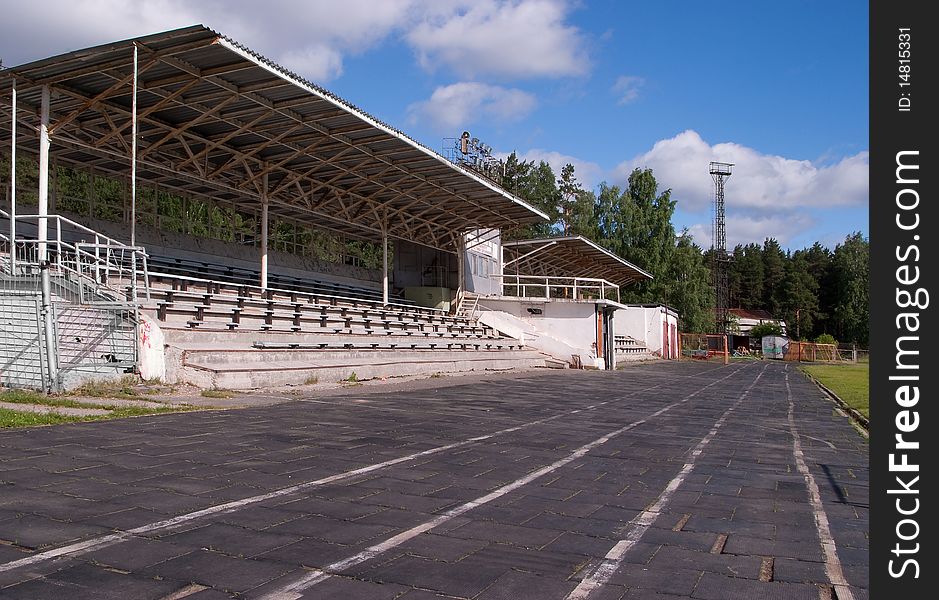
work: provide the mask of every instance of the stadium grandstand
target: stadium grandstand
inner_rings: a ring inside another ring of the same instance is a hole
[[[616,354],[645,354],[643,341],[614,334],[613,312],[630,308],[618,303],[618,287],[650,275],[581,237],[502,243],[500,234],[547,217],[480,173],[444,158],[358,108],[202,25],[70,52],[0,71],[0,136],[5,202],[0,218],[0,384],[57,391],[93,379],[128,373],[209,387],[252,388],[320,380],[551,365],[614,367]],[[576,340],[556,339],[545,325],[546,303],[579,332]]]

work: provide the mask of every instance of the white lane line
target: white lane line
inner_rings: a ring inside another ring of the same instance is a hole
[[[305,590],[322,582],[347,569],[362,563],[382,554],[465,513],[488,503],[522,487],[582,457],[592,450],[613,438],[634,428],[686,402],[704,390],[725,380],[737,373],[739,369],[702,387],[681,399],[654,412],[644,418],[632,422],[580,447],[565,457],[528,474],[489,493],[444,512],[432,519],[400,533],[347,558],[335,562],[321,569],[315,569],[291,583],[262,595],[260,600],[296,600],[302,597]]]
[[[170,529],[203,517],[229,513],[249,505],[319,487],[358,476],[405,462],[457,448],[554,420],[571,414],[567,412],[561,414],[445,445],[326,477],[320,479],[283,488],[267,493],[217,505],[124,531],[95,538],[42,552],[0,565],[0,573],[35,564],[64,555],[76,555],[126,540],[136,535],[151,533],[158,530]]]
[[[779,428],[752,424],[751,423],[751,427],[774,431],[787,434],[791,436],[791,431]],[[832,449],[837,450],[837,447],[832,443],[826,440],[808,435],[804,435],[805,438],[811,439],[827,445]]]
[[[701,439],[692,451],[689,458],[680,471],[666,486],[653,505],[636,516],[627,525],[623,538],[614,545],[594,571],[584,578],[576,588],[567,596],[565,600],[584,600],[593,592],[605,584],[619,568],[626,554],[641,538],[654,522],[668,503],[675,492],[694,468],[695,462],[709,443],[713,439],[728,417],[740,405],[762,376],[768,365],[767,363],[757,376],[732,405],[720,417],[704,438]]]
[[[788,419],[790,430],[793,440],[793,455],[796,461],[798,470],[804,477],[821,546],[824,554],[826,575],[835,589],[836,595],[839,600],[854,600],[854,596],[846,579],[838,556],[837,549],[816,481],[806,463],[801,445],[800,435],[796,427],[794,413],[794,405],[787,364],[787,369],[785,373],[785,382],[789,404],[788,413]]]
[[[230,513],[249,505],[319,487],[427,456],[451,450],[568,416],[582,410],[577,409],[475,437],[337,474],[316,480],[287,487],[263,494],[213,506],[131,529],[97,537],[41,552],[0,565],[0,573],[34,565],[63,556],[77,556],[125,541],[135,536],[171,529],[203,517]],[[652,386],[630,393],[626,397],[647,391],[656,387]],[[620,398],[593,405],[595,407],[611,403]],[[727,377],[741,370],[737,369]]]

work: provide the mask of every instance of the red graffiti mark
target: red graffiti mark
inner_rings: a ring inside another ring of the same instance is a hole
[[[151,348],[150,341],[150,337],[151,323],[144,321],[146,322],[141,323],[141,345],[147,348]]]

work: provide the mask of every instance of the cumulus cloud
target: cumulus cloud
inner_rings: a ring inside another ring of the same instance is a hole
[[[535,107],[537,103],[534,96],[521,90],[474,82],[460,82],[454,84],[437,87],[428,100],[410,105],[408,109],[409,120],[412,124],[427,120],[436,129],[458,133],[475,122],[483,120],[501,122],[508,122],[518,120],[528,115]]]
[[[567,3],[557,0],[516,0],[505,2],[490,0],[477,0],[458,6],[452,13],[428,17],[408,32],[406,38],[415,50],[421,64],[429,70],[444,66],[466,79],[485,75],[518,78],[576,76],[585,74],[589,69],[589,61],[581,31],[565,22],[569,9]]]
[[[713,183],[707,169],[709,161],[734,163],[733,174],[727,183],[726,192],[728,207],[763,210],[794,209],[810,207],[861,206],[868,202],[869,153],[865,151],[827,165],[761,153],[755,149],[734,143],[707,144],[694,130],[687,130],[671,138],[657,142],[651,150],[619,165],[616,170],[618,180],[625,180],[632,168],[652,168],[660,185],[670,189],[683,210],[695,212],[707,209],[713,197]]]
[[[11,66],[79,48],[195,24],[202,23],[245,44],[315,82],[326,82],[342,74],[344,57],[368,51],[390,38],[402,39],[413,48],[421,64],[428,68],[444,67],[459,74],[472,76],[555,77],[583,74],[589,66],[581,31],[565,22],[569,9],[563,0],[453,0],[446,2],[431,0],[351,0],[298,3],[287,0],[271,0],[261,3],[244,0],[203,0],[197,3],[183,0],[152,0],[145,2],[107,0],[79,3],[63,0],[40,2],[17,2],[5,8],[0,27],[0,39],[4,39],[4,65]]]
[[[728,250],[732,250],[737,244],[761,243],[767,238],[775,238],[784,247],[793,239],[816,225],[815,220],[806,214],[774,214],[761,216],[747,215],[728,216],[726,220],[727,244]],[[696,243],[704,248],[711,248],[713,235],[711,222],[694,224],[688,228]]]
[[[637,76],[619,76],[613,86],[612,91],[619,97],[617,103],[621,105],[631,103],[639,98],[639,90],[645,83],[645,79]]]
[[[43,3],[27,2],[15,3],[6,9],[0,31],[5,47],[4,64],[12,65],[83,47],[201,23],[243,43],[302,75],[315,81],[327,81],[341,74],[343,56],[363,52],[382,42],[397,28],[405,25],[414,18],[414,0],[344,0],[340,2],[312,2],[301,5],[284,0],[271,0],[261,3],[244,0],[204,0],[197,3],[180,0],[153,0],[146,2],[127,2],[120,0],[98,0],[88,3],[51,0]]]

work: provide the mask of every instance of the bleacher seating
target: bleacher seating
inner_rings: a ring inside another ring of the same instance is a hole
[[[199,330],[255,331],[277,333],[335,334],[349,336],[368,336],[372,340],[361,343],[314,343],[319,348],[448,349],[513,349],[496,331],[462,316],[454,316],[444,311],[403,302],[397,298],[385,305],[380,294],[366,288],[294,278],[281,278],[288,286],[257,287],[257,273],[249,270],[208,263],[156,257],[150,260],[150,300],[144,305],[166,326]]]
[[[218,280],[230,283],[249,285],[257,285],[260,280],[260,272],[249,268],[197,260],[166,256],[150,255],[148,261],[151,274],[157,276],[161,274],[187,277],[199,279]],[[378,289],[310,278],[301,278],[271,271],[268,276],[268,287],[304,292],[378,301],[382,301],[382,292]],[[393,300],[397,303],[414,305],[413,301],[396,296]]]

